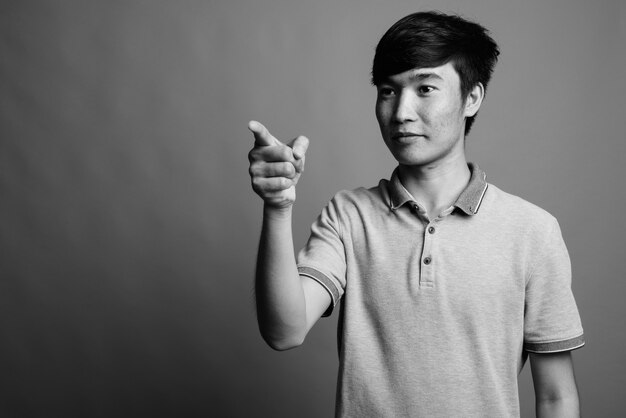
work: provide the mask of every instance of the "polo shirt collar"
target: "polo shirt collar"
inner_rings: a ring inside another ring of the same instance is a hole
[[[453,206],[458,208],[468,215],[473,215],[477,213],[479,209],[488,186],[486,179],[486,174],[476,164],[468,163],[471,173],[470,181],[466,187],[459,196]],[[398,173],[398,167],[393,172],[389,185],[390,207],[394,211],[408,202],[415,202],[414,198],[405,188],[400,181]]]

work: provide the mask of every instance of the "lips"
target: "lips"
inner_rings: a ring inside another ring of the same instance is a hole
[[[391,138],[396,141],[403,142],[407,142],[413,140],[415,140],[421,138],[425,138],[425,136],[417,133],[412,132],[400,131],[401,132],[396,132],[391,135]]]

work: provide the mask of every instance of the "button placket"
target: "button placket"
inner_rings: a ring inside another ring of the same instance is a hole
[[[433,266],[434,260],[432,254],[434,235],[437,229],[430,223],[425,226],[423,240],[423,247],[420,272],[420,286],[425,287],[432,287],[434,283]]]

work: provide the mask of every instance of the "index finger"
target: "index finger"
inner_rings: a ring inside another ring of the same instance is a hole
[[[250,121],[248,124],[248,129],[254,134],[255,140],[255,145],[260,146],[269,146],[282,144],[272,135],[271,135],[265,126],[259,122],[255,121]]]

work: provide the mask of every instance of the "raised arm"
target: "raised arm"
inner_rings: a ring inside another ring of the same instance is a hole
[[[259,122],[251,121],[248,126],[255,136],[255,144],[249,154],[250,166],[249,170],[253,189],[264,201],[262,229],[257,261],[255,288],[259,329],[266,342],[275,350],[284,350],[299,346],[310,329],[330,304],[331,298],[324,288],[312,279],[299,276],[295,259],[292,235],[292,208],[296,197],[295,188],[304,168],[305,156],[309,141],[306,137],[300,136],[287,144],[280,142]]]
[[[570,351],[547,354],[538,354],[530,353],[530,361],[536,400],[536,418],[567,418],[580,417],[579,400],[573,367]]]

